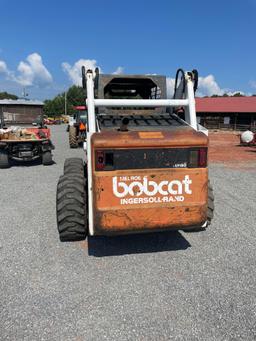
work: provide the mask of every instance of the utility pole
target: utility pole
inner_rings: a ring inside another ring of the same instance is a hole
[[[67,115],[67,93],[65,90],[65,115]]]
[[[22,92],[23,98],[24,99],[26,100],[27,98],[25,97],[28,97],[28,93],[26,92],[26,88],[24,87]]]

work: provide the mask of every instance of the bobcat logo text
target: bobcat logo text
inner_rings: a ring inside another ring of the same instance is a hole
[[[175,180],[169,181],[165,180],[157,182],[150,180],[146,176],[142,178],[140,176],[122,177],[113,177],[113,194],[118,198],[120,198],[120,204],[138,204],[171,202],[184,201],[184,194],[191,195],[192,193],[191,187],[192,181],[189,176],[190,175],[185,175],[183,180]],[[135,180],[131,182],[131,180]]]

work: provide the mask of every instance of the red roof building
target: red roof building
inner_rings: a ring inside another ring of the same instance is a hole
[[[250,97],[222,97],[200,98],[196,98],[196,107],[198,122],[208,128],[227,128],[243,130],[249,128],[255,131],[256,125],[256,97],[252,96]]]
[[[241,112],[250,113],[256,113],[256,95],[251,97],[225,97],[203,98],[196,98],[196,108],[197,112],[208,112],[237,113],[243,113]]]

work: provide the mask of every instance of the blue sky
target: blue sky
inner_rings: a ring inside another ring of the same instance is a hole
[[[167,75],[169,87],[173,85],[173,79],[176,69],[181,67],[187,70],[197,68],[201,77],[199,95],[209,95],[216,93],[242,91],[247,94],[256,93],[256,0],[231,1],[219,0],[210,1],[168,0],[91,1],[83,0],[64,1],[50,0],[39,1],[25,0],[0,0],[1,17],[0,24],[0,91],[8,91],[21,95],[22,89],[25,85],[30,98],[45,99],[53,96],[80,81],[80,67],[83,63],[88,67],[100,66],[102,72],[109,73],[117,72],[132,73],[154,73]]]

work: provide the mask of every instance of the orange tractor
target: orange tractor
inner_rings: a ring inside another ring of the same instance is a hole
[[[64,241],[83,240],[88,235],[109,235],[170,230],[203,230],[210,224],[213,217],[214,205],[213,191],[208,178],[207,156],[208,146],[207,131],[197,123],[196,117],[194,93],[196,89],[198,76],[196,71],[188,72],[177,70],[174,99],[166,99],[166,78],[162,76],[134,75],[103,75],[83,68],[83,83],[87,91],[88,124],[87,129],[86,162],[78,158],[66,159],[64,166],[64,174],[60,177],[57,188],[57,222],[60,240]],[[185,115],[183,120],[178,115],[178,111]]]
[[[75,112],[72,118],[70,118],[69,123],[67,130],[69,133],[69,142],[70,148],[76,148],[81,144],[86,141],[87,131],[86,127],[87,123],[87,112],[85,108],[83,106],[83,110],[79,110]]]

